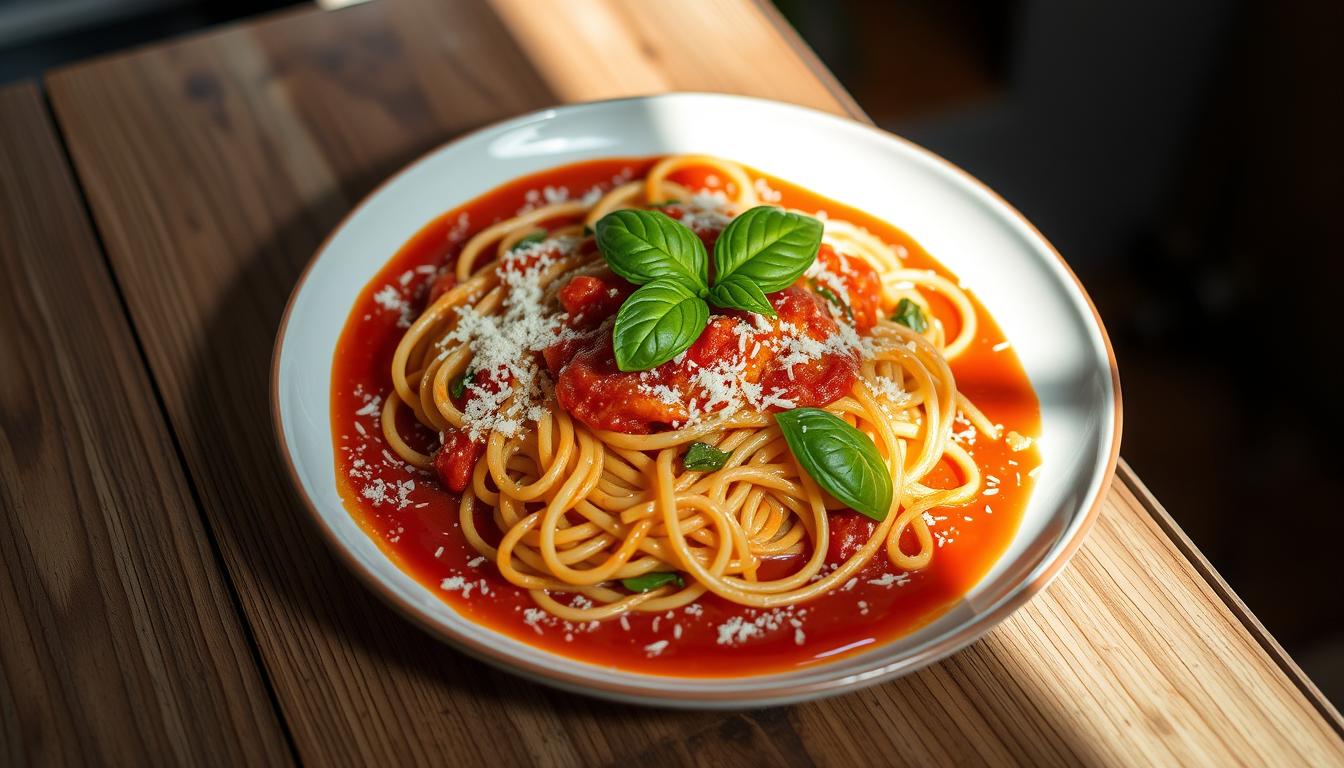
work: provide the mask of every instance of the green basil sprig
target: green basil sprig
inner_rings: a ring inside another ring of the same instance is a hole
[[[822,488],[851,509],[880,522],[889,514],[893,496],[893,485],[889,471],[872,441],[864,434],[838,417],[824,410],[815,408],[800,408],[775,414],[775,418],[792,453],[800,466]]]
[[[692,442],[688,447],[687,451],[683,457],[683,467],[689,471],[716,471],[722,468],[731,456],[730,452],[720,450],[710,445],[700,442]]]
[[[692,345],[708,323],[709,309],[703,298],[708,294],[707,266],[708,260],[703,243],[690,229],[660,212],[629,209],[609,213],[596,223],[595,236],[598,247],[612,272],[641,287],[622,304],[617,314],[613,332],[613,349],[618,368],[623,371],[646,370],[666,362]]]
[[[693,231],[661,212],[632,209],[611,212],[596,223],[594,234],[599,249],[613,272],[640,287],[620,306],[613,331],[613,348],[618,368],[623,371],[647,370],[668,361],[691,346],[707,326],[709,313],[707,301],[718,307],[739,309],[775,317],[776,313],[765,294],[787,288],[813,263],[821,242],[822,226],[819,220],[767,206],[757,206],[734,218],[721,233],[714,250],[716,277],[712,287],[708,278],[708,257],[702,241]]]
[[[621,583],[629,591],[639,593],[648,592],[668,584],[675,583],[677,587],[684,587],[684,581],[679,572],[653,572],[638,576],[622,579]]]

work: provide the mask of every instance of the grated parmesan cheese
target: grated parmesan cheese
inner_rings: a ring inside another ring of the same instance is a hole
[[[726,227],[732,217],[728,201],[721,193],[694,194],[686,201],[677,206],[682,212],[681,223],[694,231],[703,232],[719,231]]]
[[[406,328],[410,326],[413,316],[413,310],[410,302],[395,285],[387,284],[372,296],[375,302],[384,310],[397,312],[399,316],[397,322],[398,327]]]
[[[1028,449],[1032,443],[1032,438],[1021,435],[1015,431],[1009,431],[1006,436],[1005,440],[1010,449],[1015,452],[1020,452]]]
[[[410,495],[415,489],[415,480],[406,480],[389,483],[380,478],[375,478],[361,489],[361,494],[375,506],[384,505],[392,506],[398,509],[404,509],[411,504]]]
[[[804,275],[814,280],[819,284],[826,287],[847,306],[852,306],[853,302],[847,289],[846,283],[841,276],[836,274],[826,267],[821,261],[817,260],[808,268]],[[827,304],[833,314],[843,315],[843,311],[833,304]],[[847,257],[841,256],[840,261],[843,272],[847,263]]]
[[[556,237],[519,247],[505,256],[496,272],[507,291],[498,315],[478,313],[472,305],[457,308],[458,324],[442,343],[466,344],[472,352],[472,369],[489,373],[490,387],[478,380],[466,385],[472,395],[463,414],[463,425],[471,439],[479,440],[492,431],[511,438],[546,415],[545,404],[552,389],[552,382],[538,363],[536,353],[564,338],[560,313],[545,308],[540,279],[549,267],[574,250],[579,240],[572,237]],[[500,381],[512,381],[512,387],[495,386]],[[525,269],[518,266],[530,262]]]
[[[738,616],[731,617],[717,628],[717,644],[731,646],[739,645],[753,638],[762,637],[765,633],[777,631],[787,626],[802,627],[797,617],[804,614],[807,609],[798,609],[794,605],[755,613],[754,617]]]
[[[759,634],[760,630],[752,623],[746,622],[741,616],[734,616],[717,628],[717,644],[724,645],[732,645],[739,644]]]
[[[539,635],[543,634],[541,624],[546,621],[549,615],[542,609],[533,607],[527,609],[523,612],[524,618],[524,623],[532,627],[535,632]]]
[[[899,574],[894,574],[889,572],[876,579],[868,580],[869,585],[885,587],[890,587],[894,585],[899,587],[909,583],[910,579],[908,572],[903,572]]]
[[[904,389],[903,382],[884,376],[875,376],[870,383],[870,389],[875,397],[886,400],[891,405],[903,407],[914,398]]]
[[[477,590],[483,595],[491,594],[488,585],[484,579],[478,580],[469,580],[459,574],[441,580],[440,586],[441,590],[460,592],[464,598],[468,598],[473,590]]]

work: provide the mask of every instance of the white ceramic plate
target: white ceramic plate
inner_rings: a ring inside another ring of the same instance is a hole
[[[577,105],[536,112],[470,134],[428,154],[385,183],[354,210],[322,246],[296,287],[279,332],[273,363],[272,406],[280,445],[296,485],[332,546],[375,591],[428,630],[478,658],[549,684],[619,700],[687,706],[756,706],[814,698],[874,683],[930,664],[973,642],[1047,584],[1077,547],[1100,505],[1118,456],[1120,406],[1116,365],[1101,322],[1082,288],[1057,253],[1021,215],[973,178],[928,151],[869,126],[792,105],[725,95],[675,94]],[[1043,468],[1018,532],[997,564],[954,609],[914,633],[862,653],[794,672],[729,679],[664,677],[614,671],[548,653],[473,623],[396,567],[353,520],[337,493],[330,419],[329,373],[338,336],[359,291],[405,242],[432,218],[517,177],[587,158],[700,152],[731,158],[882,218],[903,229],[973,289],[1011,340],[1041,402]]]

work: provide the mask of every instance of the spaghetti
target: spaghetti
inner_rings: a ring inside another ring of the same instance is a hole
[[[540,204],[472,235],[435,285],[429,305],[404,333],[391,360],[392,395],[382,402],[381,425],[389,449],[413,467],[436,472],[460,493],[459,522],[468,544],[544,610],[566,621],[589,622],[633,612],[658,613],[689,605],[708,592],[739,605],[765,609],[807,602],[841,587],[878,556],[904,572],[927,568],[936,553],[927,510],[965,504],[977,498],[984,481],[974,459],[951,436],[959,417],[993,440],[1001,433],[958,389],[949,364],[976,338],[976,308],[957,284],[929,270],[906,268],[900,250],[849,221],[827,218],[818,260],[796,286],[771,296],[778,318],[719,312],[698,342],[678,359],[637,375],[601,367],[602,352],[610,349],[612,302],[630,290],[608,271],[590,233],[601,218],[624,208],[660,208],[710,243],[733,217],[761,202],[745,168],[705,156],[672,156],[596,197]],[[871,439],[891,476],[894,492],[889,510],[853,552],[828,565],[829,527],[842,506],[800,467],[771,413],[805,403],[824,408]],[[441,448],[426,454],[403,434],[401,410],[440,436]],[[684,457],[695,442],[727,455],[719,469],[688,469]],[[642,592],[624,588],[621,580],[675,572],[678,579]],[[952,334],[931,309],[933,293],[957,313]],[[953,487],[939,487],[928,480],[940,463],[955,467]],[[928,320],[915,325],[888,319],[899,306]],[[797,565],[780,574],[768,564],[787,555]],[[560,602],[556,594],[584,597]]]

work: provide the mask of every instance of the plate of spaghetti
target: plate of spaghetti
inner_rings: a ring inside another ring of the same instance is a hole
[[[376,189],[327,239],[298,283],[277,337],[271,394],[279,444],[296,487],[332,547],[372,589],[415,621],[467,653],[542,682],[618,700],[681,706],[752,706],[801,700],[878,682],[934,662],[974,641],[1047,584],[1079,545],[1114,471],[1121,429],[1118,378],[1108,340],[1091,303],[1056,251],[1016,211],[964,173],[922,149],[874,128],[799,107],[722,95],[675,94],[571,106],[535,113],[475,132],[433,151]]]

